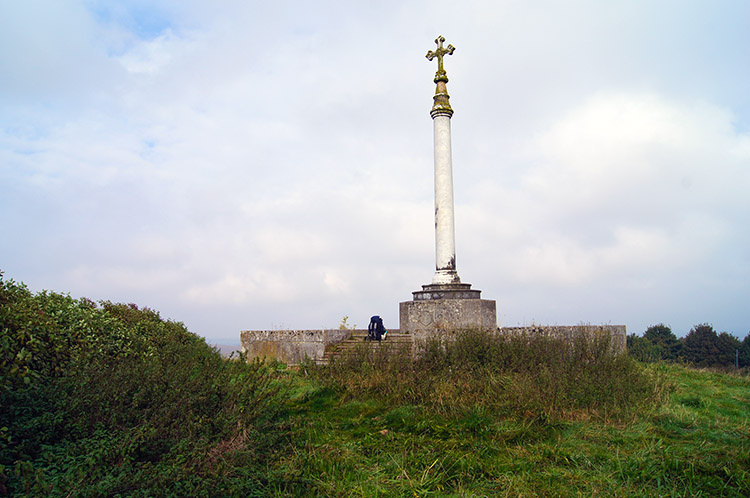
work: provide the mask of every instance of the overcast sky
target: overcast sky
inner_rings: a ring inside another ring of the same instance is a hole
[[[0,271],[30,287],[150,307],[215,343],[238,343],[241,329],[337,328],[343,316],[363,328],[372,314],[381,314],[387,327],[398,328],[398,304],[431,281],[434,270],[433,163],[431,108],[436,64],[424,58],[439,33],[457,48],[445,61],[452,106],[457,262],[460,278],[496,301],[501,325],[626,324],[629,334],[663,321],[679,336],[703,321],[742,338],[750,331],[750,3],[746,1],[408,1],[84,1],[0,0]]]

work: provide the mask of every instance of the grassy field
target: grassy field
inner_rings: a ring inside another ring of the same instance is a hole
[[[286,485],[276,487],[276,496],[443,496],[447,497],[494,496],[682,496],[687,497],[750,496],[750,379],[734,375],[699,371],[676,365],[651,365],[640,367],[661,389],[660,401],[611,418],[602,413],[570,412],[560,417],[530,416],[502,416],[480,407],[459,413],[441,413],[424,405],[403,404],[374,399],[362,399],[321,384],[314,376],[305,376],[304,370],[288,372],[295,386],[289,408],[295,435],[293,450],[278,462],[275,471],[285,476]]]

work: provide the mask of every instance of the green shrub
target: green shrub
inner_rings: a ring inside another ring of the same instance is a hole
[[[162,320],[157,312],[130,304],[96,303],[49,292],[33,294],[24,286],[0,277],[0,308],[2,383],[0,394],[0,488],[13,496],[251,496],[262,494],[274,477],[266,470],[266,461],[287,435],[282,418],[286,390],[273,365],[226,360],[203,339],[189,332],[181,323]]]

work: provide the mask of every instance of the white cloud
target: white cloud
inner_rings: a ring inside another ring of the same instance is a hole
[[[229,338],[246,328],[335,326],[344,314],[359,324],[376,312],[394,327],[398,304],[433,276],[431,100],[434,66],[423,58],[439,31],[458,49],[447,63],[452,94],[459,273],[491,299],[500,299],[501,316],[510,324],[532,318],[551,322],[626,321],[637,330],[653,318],[678,324],[686,307],[740,325],[748,314],[705,305],[705,293],[748,297],[748,200],[750,145],[745,59],[736,47],[749,46],[746,34],[729,21],[718,42],[690,19],[708,9],[692,2],[678,10],[637,3],[611,7],[593,1],[571,6],[474,1],[444,16],[448,3],[390,2],[373,6],[337,3],[205,4],[198,2],[129,2],[113,8],[38,3],[29,8],[0,7],[0,71],[0,120],[1,230],[15,234],[13,243],[0,243],[6,274],[35,286],[150,306],[204,334]],[[707,26],[742,17],[744,6],[711,9]],[[709,39],[724,51],[714,56],[680,49]]]
[[[485,213],[470,227],[493,242],[478,242],[485,250],[495,247],[501,255],[491,273],[483,273],[492,282],[504,282],[501,287],[485,285],[485,289],[508,295],[536,290],[538,295],[550,295],[549,288],[583,300],[575,305],[579,311],[592,306],[588,294],[593,289],[619,289],[620,306],[637,314],[639,305],[649,301],[672,300],[662,293],[682,294],[689,305],[699,307],[705,293],[720,293],[733,282],[716,278],[726,265],[744,267],[748,258],[726,260],[725,247],[746,247],[750,240],[742,225],[750,213],[750,203],[746,194],[750,181],[748,135],[735,131],[731,112],[703,103],[678,102],[653,94],[598,94],[526,143],[519,183],[505,188],[500,174],[477,189],[472,211]],[[539,301],[536,317],[545,316],[549,304]],[[679,314],[665,305],[664,314]],[[510,319],[517,315],[507,310]]]

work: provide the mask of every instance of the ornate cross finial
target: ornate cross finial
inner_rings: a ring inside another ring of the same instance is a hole
[[[434,81],[437,85],[435,94],[433,97],[434,103],[431,112],[433,119],[438,116],[445,116],[452,117],[453,111],[449,102],[449,97],[446,85],[448,78],[443,66],[443,61],[444,55],[452,55],[455,49],[450,43],[445,49],[442,44],[445,40],[444,36],[439,36],[435,40],[437,47],[436,51],[429,50],[426,56],[431,62],[436,56],[438,60],[438,70],[435,75]]]
[[[443,66],[443,58],[445,54],[452,55],[455,49],[450,43],[445,49],[443,46],[445,39],[442,35],[437,37],[434,42],[437,44],[437,49],[434,51],[431,50],[427,52],[426,58],[431,61],[437,56],[438,62],[438,69],[434,80],[435,84],[439,81],[447,82],[448,78]]]

